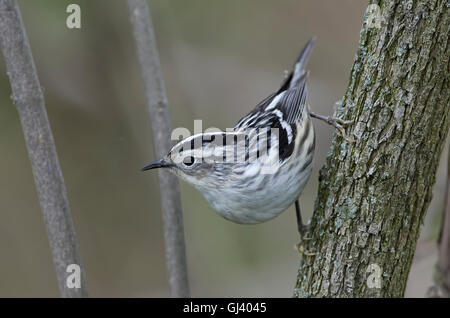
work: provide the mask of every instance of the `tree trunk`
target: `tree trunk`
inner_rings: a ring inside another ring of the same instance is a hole
[[[349,86],[336,115],[341,118],[354,121],[347,129],[358,139],[356,143],[350,143],[335,135],[328,157],[319,177],[319,191],[309,234],[311,240],[306,241],[305,248],[317,254],[301,258],[296,287],[294,293],[296,297],[400,297],[404,295],[407,279],[423,219],[432,196],[432,190],[440,157],[449,127],[449,52],[448,42],[449,20],[449,6],[447,0],[379,0],[370,2],[374,15],[366,14],[360,35],[360,42],[351,74]],[[371,20],[378,11],[381,19],[379,24]]]

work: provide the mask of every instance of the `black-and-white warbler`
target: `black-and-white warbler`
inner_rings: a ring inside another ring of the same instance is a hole
[[[307,102],[307,74],[305,67],[316,38],[312,38],[301,51],[292,71],[278,90],[263,100],[246,116],[241,119],[233,129],[222,132],[196,134],[177,143],[164,158],[146,165],[142,170],[149,170],[155,168],[167,168],[199,190],[215,210],[223,217],[237,223],[253,224],[267,221],[277,216],[295,202],[298,226],[301,236],[305,234],[306,226],[302,224],[298,199],[312,171],[315,145],[315,135],[311,117],[315,117],[335,126],[347,138],[342,127],[346,122],[330,117],[321,116],[310,112]]]

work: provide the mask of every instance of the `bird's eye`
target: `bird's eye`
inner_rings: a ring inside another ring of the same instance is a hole
[[[183,164],[184,165],[188,167],[191,167],[195,162],[195,158],[193,156],[189,156],[185,158],[184,157]]]

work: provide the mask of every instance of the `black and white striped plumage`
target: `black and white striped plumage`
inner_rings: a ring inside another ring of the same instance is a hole
[[[239,121],[232,131],[213,133],[198,134],[185,139],[175,145],[166,157],[144,168],[167,167],[174,173],[198,189],[217,212],[225,218],[238,223],[262,223],[280,214],[298,199],[311,173],[315,141],[314,131],[307,106],[307,74],[305,67],[315,40],[313,37],[306,45],[295,64],[293,69],[280,88],[261,102],[246,116]],[[269,145],[266,156],[256,156],[257,160],[251,161],[247,160],[252,154],[259,153],[258,142],[265,137]],[[236,148],[243,149],[245,160],[237,161]],[[277,129],[278,137],[261,133],[270,129]],[[225,139],[235,141],[230,144]],[[256,131],[253,135],[249,131]],[[239,139],[243,134],[245,138]]]
[[[307,74],[305,67],[316,38],[312,38],[304,48],[294,66],[293,70],[286,79],[283,84],[277,92],[270,95],[256,106],[254,110],[240,120],[233,129],[238,130],[245,130],[251,128],[278,128],[280,131],[280,159],[283,161],[290,157],[294,148],[294,142],[297,131],[297,125],[303,116],[307,116],[308,109],[306,105],[307,95],[307,85],[306,87]]]

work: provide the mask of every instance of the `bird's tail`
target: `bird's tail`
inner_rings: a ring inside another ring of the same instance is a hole
[[[286,79],[279,91],[280,92],[292,88],[297,87],[301,81],[306,72],[305,69],[307,63],[311,52],[313,47],[316,40],[316,36],[313,36],[304,47],[300,53],[298,58],[293,68],[293,70]]]

